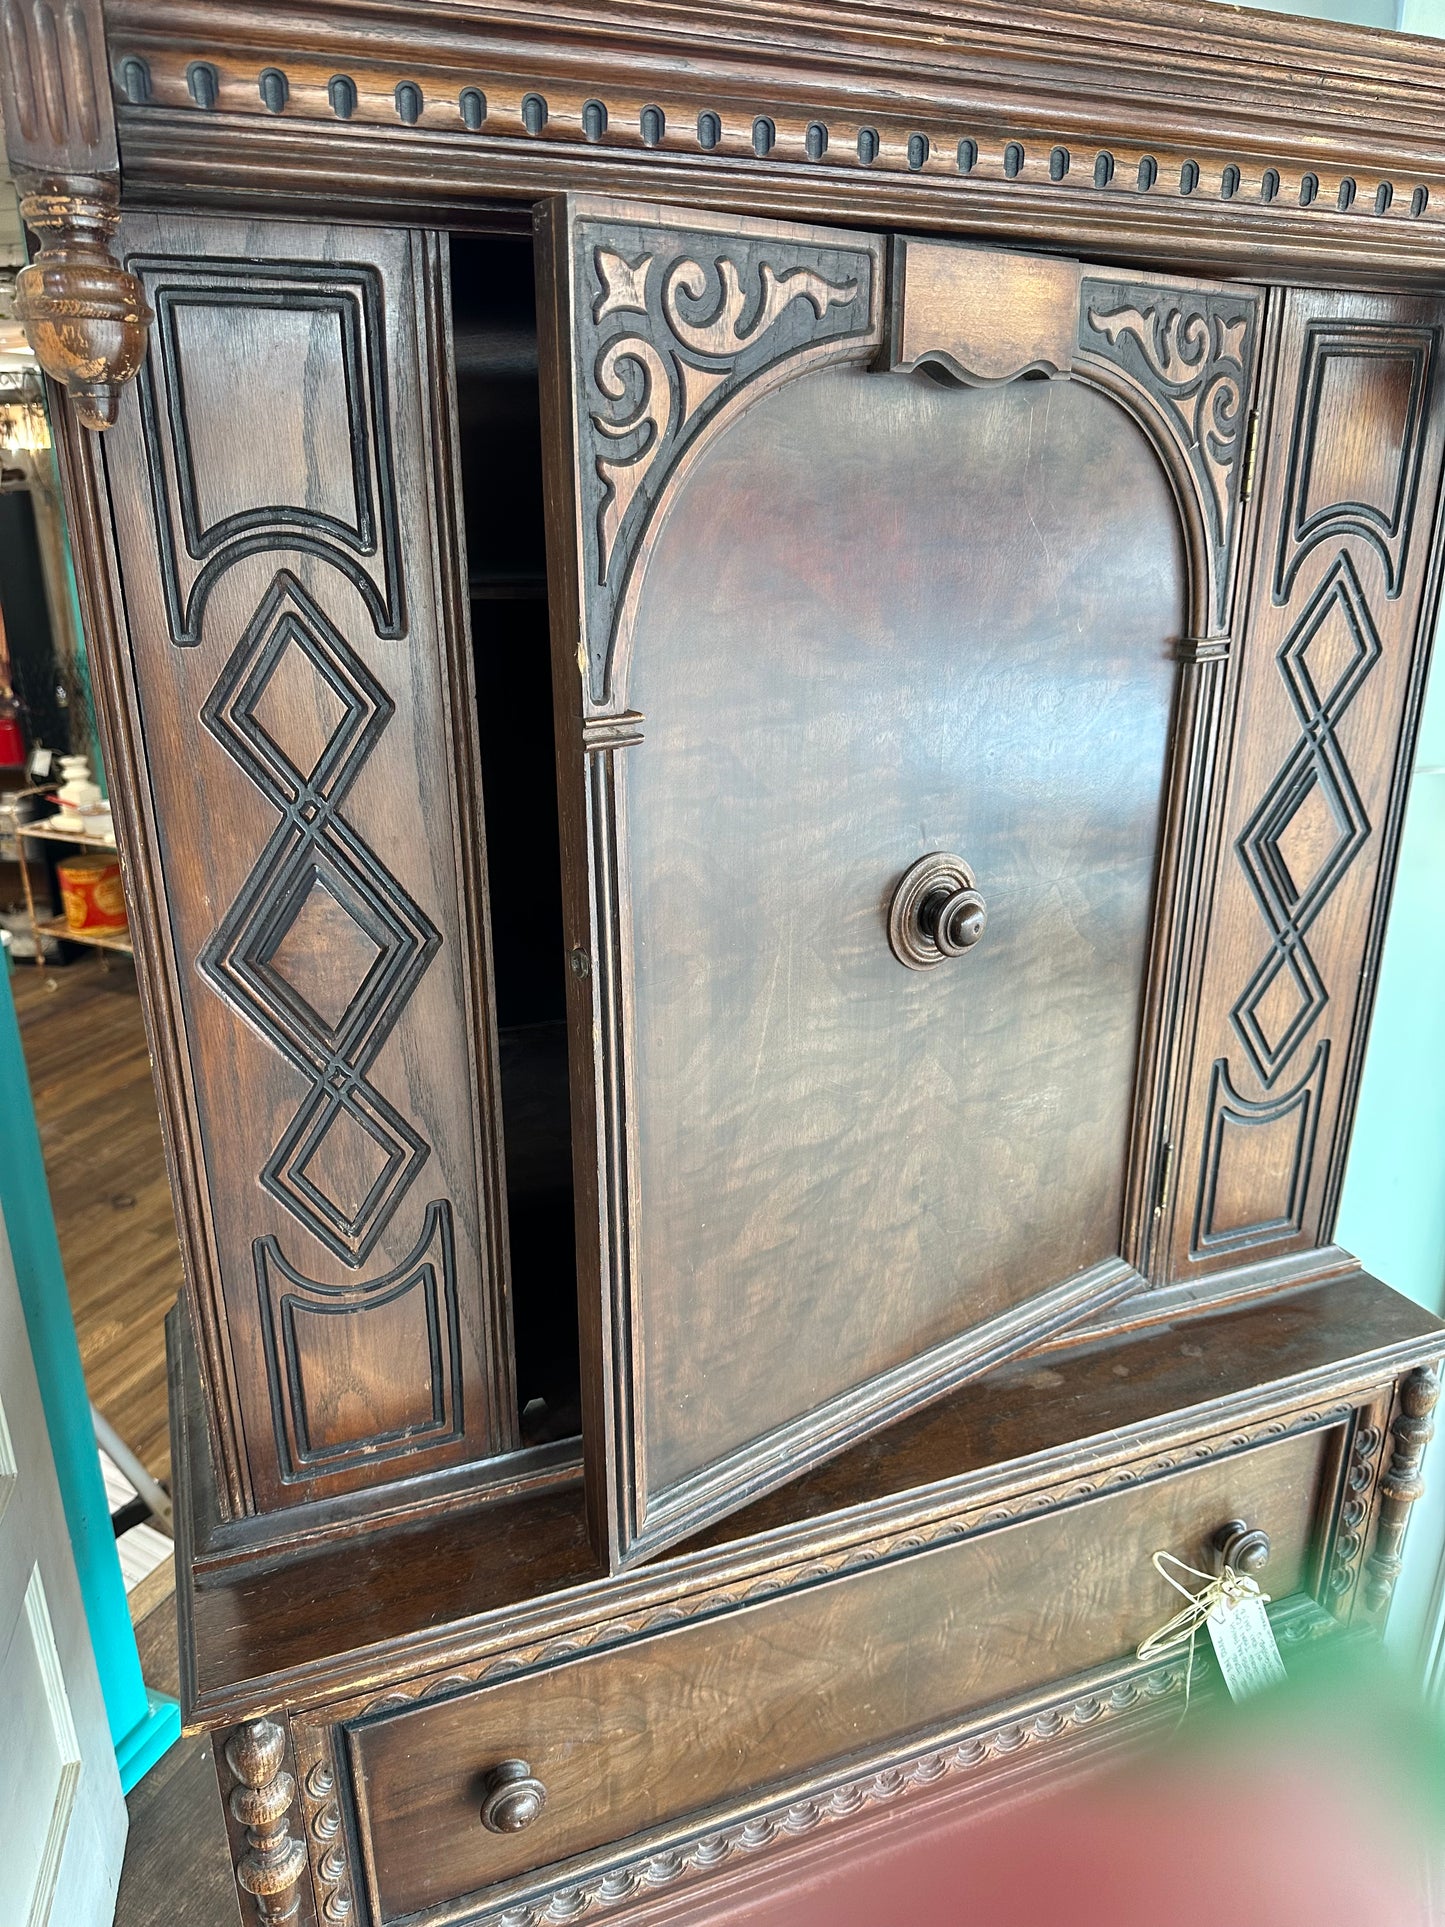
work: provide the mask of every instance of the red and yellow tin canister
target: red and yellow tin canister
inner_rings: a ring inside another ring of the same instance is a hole
[[[81,854],[65,858],[56,865],[66,923],[71,931],[80,934],[101,931],[124,931],[127,925],[119,862],[114,858],[92,854]]]

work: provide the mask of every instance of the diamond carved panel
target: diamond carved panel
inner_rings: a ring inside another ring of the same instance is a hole
[[[297,893],[288,919],[271,941],[270,953],[260,962],[278,984],[296,995],[333,1037],[341,1034],[346,1018],[366,988],[370,974],[387,953],[384,947],[358,920],[334,879],[318,867]]]
[[[1336,735],[1339,724],[1381,654],[1381,645],[1351,559],[1341,552],[1281,645],[1277,661],[1302,731],[1237,842],[1236,850],[1270,934],[1269,949],[1231,1011],[1231,1021],[1263,1085],[1273,1084],[1325,1010],[1329,998],[1306,940],[1307,932],[1341,878],[1369,838],[1370,823]]]
[[[262,1186],[348,1267],[362,1264],[430,1152],[427,1143],[365,1076],[440,945],[440,934],[340,811],[340,805],[393,713],[390,698],[292,574],[280,571],[201,711],[204,725],[275,807],[281,819],[227,916],[200,954],[199,969],[220,995],[310,1080],[311,1088],[261,1171]]]

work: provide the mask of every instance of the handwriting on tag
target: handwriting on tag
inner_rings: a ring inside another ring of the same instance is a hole
[[[1206,1622],[1218,1664],[1231,1697],[1237,1702],[1285,1681],[1286,1673],[1268,1617],[1262,1596],[1220,1600],[1209,1613]]]

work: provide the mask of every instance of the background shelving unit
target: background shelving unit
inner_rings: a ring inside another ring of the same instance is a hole
[[[134,955],[128,930],[115,931],[99,930],[79,932],[71,928],[64,916],[42,916],[37,911],[26,848],[27,842],[38,841],[64,845],[74,849],[87,849],[115,856],[117,846],[103,838],[85,833],[55,828],[49,819],[31,823],[16,823],[16,838],[22,884],[28,916],[35,942],[35,964],[42,969],[45,965],[44,945],[47,938],[92,946],[99,950]],[[54,794],[47,786],[19,792],[20,797]]]

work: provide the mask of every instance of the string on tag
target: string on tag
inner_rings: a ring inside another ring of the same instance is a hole
[[[1225,1564],[1217,1575],[1201,1571],[1166,1551],[1155,1551],[1151,1561],[1158,1575],[1188,1603],[1145,1639],[1136,1650],[1139,1659],[1147,1662],[1187,1646],[1183,1719],[1188,1713],[1198,1631],[1222,1603],[1232,1607],[1252,1598],[1267,1605],[1270,1595],[1263,1593],[1255,1580]],[[1183,1583],[1166,1566],[1203,1583],[1197,1591]]]

